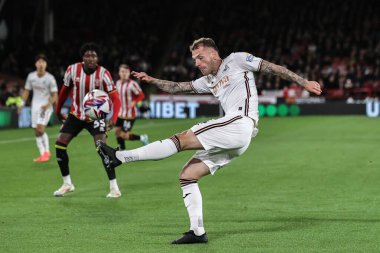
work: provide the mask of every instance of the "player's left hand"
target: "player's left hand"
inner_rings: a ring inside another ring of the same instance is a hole
[[[322,91],[321,87],[319,83],[314,81],[308,81],[304,84],[304,88],[308,91],[313,93],[319,95],[323,92]]]
[[[68,116],[66,115],[64,115],[60,113],[56,113],[56,115],[59,121],[63,124],[64,124]]]

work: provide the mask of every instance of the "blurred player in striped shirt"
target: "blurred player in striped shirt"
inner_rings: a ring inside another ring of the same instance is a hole
[[[92,121],[88,117],[84,112],[83,103],[84,96],[90,91],[96,89],[103,90],[108,93],[113,105],[113,114],[110,120],[110,126],[115,124],[120,107],[120,103],[119,96],[112,78],[108,70],[98,64],[98,59],[100,52],[99,48],[96,44],[88,43],[83,45],[80,52],[83,61],[70,65],[67,69],[64,78],[64,82],[59,94],[56,110],[56,115],[63,123],[61,130],[55,145],[56,149],[56,156],[63,180],[63,184],[58,190],[54,192],[54,196],[62,196],[66,193],[74,191],[74,186],[71,180],[69,169],[69,158],[67,152],[67,148],[72,139],[76,137],[85,128],[93,137],[95,143],[98,140],[106,141],[106,131],[107,127],[104,119]],[[116,198],[122,196],[116,181],[115,169],[107,171],[110,184],[110,191],[107,197]],[[61,115],[61,109],[64,103],[71,93],[72,103],[69,116]]]
[[[130,78],[131,70],[129,66],[125,64],[119,65],[119,75],[120,79],[116,83],[116,87],[118,91],[121,103],[121,106],[115,128],[115,133],[117,141],[121,150],[125,150],[125,140],[135,141],[140,140],[144,145],[148,144],[148,137],[146,134],[140,135],[135,134],[131,132],[137,115],[137,103],[144,99],[145,95],[137,82],[131,79]]]

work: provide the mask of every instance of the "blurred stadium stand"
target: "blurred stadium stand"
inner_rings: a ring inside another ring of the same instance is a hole
[[[22,86],[27,73],[34,70],[34,56],[40,52],[45,52],[49,57],[48,69],[56,78],[60,86],[65,69],[68,65],[80,60],[79,53],[80,46],[86,41],[94,41],[102,46],[101,64],[108,68],[117,79],[118,64],[129,63],[134,70],[147,72],[161,78],[181,81],[193,79],[199,76],[199,72],[194,67],[188,47],[194,39],[201,37],[211,37],[215,39],[223,57],[234,51],[246,51],[265,59],[284,66],[309,79],[319,81],[324,87],[324,95],[327,100],[363,99],[367,97],[379,97],[380,93],[380,9],[375,0],[361,1],[329,1],[325,0],[297,1],[236,1],[225,3],[217,1],[145,1],[57,0],[0,0],[0,88],[1,96],[5,96],[9,85]],[[258,89],[261,94],[270,91],[283,90],[285,95],[293,89],[292,85],[275,77],[258,76]],[[142,88],[149,93],[158,92],[143,84]]]

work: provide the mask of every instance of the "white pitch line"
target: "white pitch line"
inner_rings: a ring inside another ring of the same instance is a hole
[[[178,122],[164,123],[154,123],[150,122],[146,124],[140,126],[136,126],[136,130],[141,129],[149,128],[154,127],[159,127],[166,126],[171,125],[169,126],[175,125],[179,125],[184,123],[180,121],[176,121]],[[35,141],[35,137],[25,137],[23,138],[14,139],[10,140],[0,140],[0,144],[5,144],[30,141]],[[49,136],[49,139],[55,139],[58,137],[55,135],[53,136]],[[81,132],[79,135],[79,136],[86,133]],[[199,122],[202,122],[202,119],[200,119]],[[190,124],[189,129],[191,126]]]

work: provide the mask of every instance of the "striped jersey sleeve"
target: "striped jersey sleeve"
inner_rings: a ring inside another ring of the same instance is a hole
[[[103,87],[106,92],[110,92],[116,89],[114,82],[110,73],[107,69],[103,68],[104,73],[103,74],[103,79],[102,81]]]
[[[207,85],[207,77],[202,77],[200,78],[190,82],[191,87],[195,93],[212,93]]]
[[[133,81],[132,82],[132,91],[134,94],[134,95],[138,96],[142,91],[142,90],[137,82]]]
[[[73,65],[70,65],[67,69],[64,76],[63,80],[63,84],[68,87],[72,86],[73,82],[72,81],[72,73]]]
[[[256,72],[260,71],[261,63],[262,63],[262,59],[258,57],[256,57],[249,53],[241,52],[236,52],[238,53],[233,53],[233,57],[236,64],[243,69],[249,71]]]

